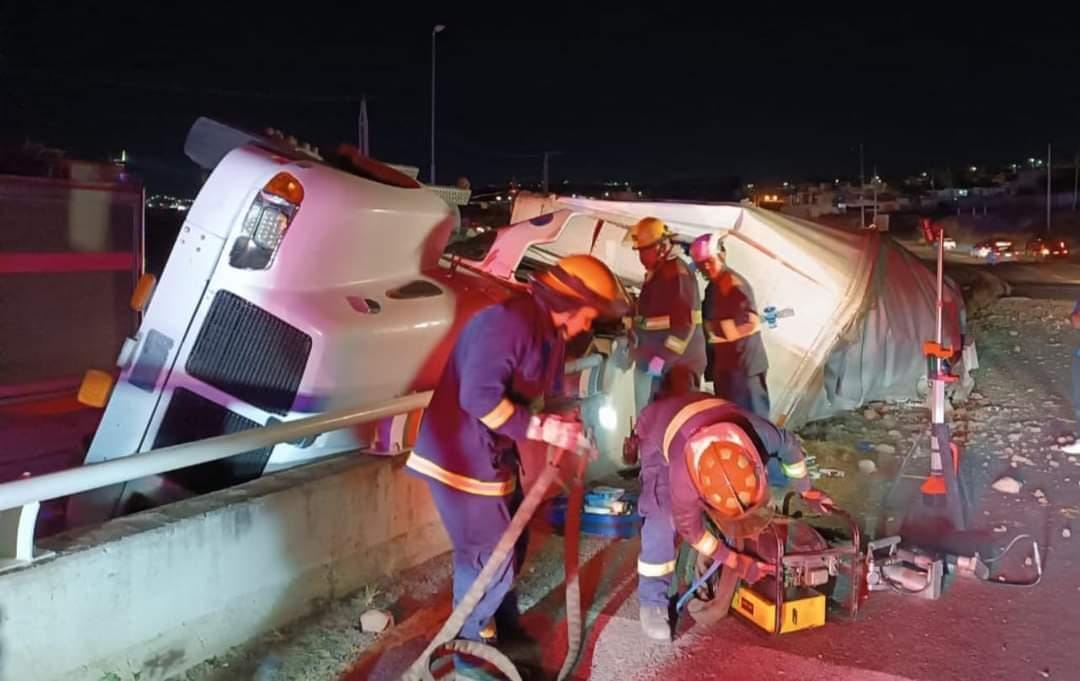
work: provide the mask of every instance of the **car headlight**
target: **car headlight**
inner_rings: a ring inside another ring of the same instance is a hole
[[[239,269],[263,270],[270,267],[288,228],[298,211],[304,196],[303,187],[297,179],[288,173],[281,172],[274,176],[256,196],[245,217],[230,254],[230,265]]]

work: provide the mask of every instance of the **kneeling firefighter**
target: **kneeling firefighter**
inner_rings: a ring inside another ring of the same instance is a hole
[[[804,453],[794,434],[727,401],[691,389],[691,378],[678,371],[669,374],[659,397],[641,412],[634,431],[640,453],[642,490],[638,508],[643,518],[639,578],[640,621],[645,635],[655,640],[671,640],[668,593],[676,563],[678,535],[704,556],[721,562],[752,584],[773,571],[773,566],[730,548],[706,527],[706,514],[724,535],[749,536],[762,529],[761,517],[769,498],[768,486],[780,487],[790,484],[813,509],[826,513],[833,501],[822,492],[810,487]]]
[[[519,459],[515,440],[531,439],[574,451],[588,446],[579,420],[554,414],[533,413],[532,406],[554,391],[563,372],[566,341],[590,329],[596,318],[619,319],[629,308],[623,289],[609,268],[593,256],[572,254],[531,280],[531,295],[520,294],[478,312],[462,330],[422,420],[415,447],[406,464],[413,473],[425,477],[453,547],[453,594],[455,608],[478,576],[507,527],[523,496],[519,482]],[[496,631],[508,637],[517,632],[517,601],[511,586],[524,555],[526,539],[524,534],[515,549],[515,557],[499,571],[470,617],[466,619],[458,637],[471,640],[494,639]]]

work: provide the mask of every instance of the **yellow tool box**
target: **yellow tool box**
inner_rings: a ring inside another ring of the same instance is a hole
[[[785,591],[782,607],[781,634],[822,626],[826,619],[826,599],[823,594],[808,588],[790,588]],[[741,583],[733,599],[732,608],[739,614],[767,632],[775,634],[776,626],[775,580],[769,576],[753,587]]]

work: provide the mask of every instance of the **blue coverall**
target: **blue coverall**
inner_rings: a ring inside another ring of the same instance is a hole
[[[709,344],[708,373],[713,383],[715,396],[732,402],[763,418],[769,418],[770,404],[766,380],[768,361],[760,330],[750,335],[734,341],[725,341],[719,329],[710,328],[726,319],[737,325],[749,323],[751,314],[756,315],[756,306],[752,290],[744,278],[725,268],[718,278],[707,285],[702,308],[704,334]]]
[[[550,313],[533,297],[519,296],[481,310],[466,324],[457,341],[421,423],[416,445],[406,464],[411,471],[427,479],[435,503],[453,546],[453,594],[455,607],[482,570],[520,502],[519,461],[515,441],[526,439],[532,404],[557,389],[564,363],[565,343],[552,321]],[[512,588],[517,570],[525,555],[526,535],[517,544],[515,560],[509,559],[461,630],[460,637],[478,641],[480,629],[494,616],[499,629],[516,627],[517,603]]]
[[[740,426],[759,446],[759,453],[767,467],[770,485],[781,487],[789,483],[800,493],[810,488],[803,450],[793,434],[733,404],[701,392],[691,392],[686,394],[659,398],[641,412],[634,430],[639,439],[642,487],[638,510],[643,517],[641,551],[638,563],[639,581],[639,600],[643,606],[668,606],[668,592],[676,562],[677,540],[679,535],[700,552],[721,560],[728,553],[724,543],[707,531],[704,521],[705,505],[692,482],[686,460],[686,446],[693,434],[703,427],[722,422],[732,422]],[[674,434],[665,452],[664,439],[670,427]]]
[[[705,338],[698,330],[701,324],[701,309],[700,294],[696,277],[678,256],[671,254],[647,274],[639,297],[633,326],[636,341],[631,354],[635,362],[635,399],[637,412],[652,400],[662,377],[675,365],[684,365],[696,376],[700,377],[706,369],[706,355]],[[660,372],[655,375],[649,373],[649,365],[655,356],[664,361]]]

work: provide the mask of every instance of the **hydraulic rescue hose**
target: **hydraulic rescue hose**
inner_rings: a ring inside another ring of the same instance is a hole
[[[513,681],[522,681],[522,677],[513,663],[504,653],[485,643],[455,638],[485,593],[495,574],[510,557],[516,542],[535,513],[548,489],[556,479],[564,450],[549,445],[546,466],[524,499],[482,570],[456,608],[422,653],[402,676],[402,681],[436,681],[431,670],[432,660],[439,647],[451,653],[463,653],[488,662],[507,678]],[[579,460],[570,492],[565,529],[566,614],[568,634],[568,650],[557,679],[562,681],[568,677],[577,661],[581,646],[582,624],[578,567],[578,550],[580,525],[584,496],[583,475],[587,459],[583,455]]]

